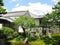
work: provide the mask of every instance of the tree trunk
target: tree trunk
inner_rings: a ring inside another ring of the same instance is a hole
[[[22,34],[25,39],[26,37],[25,29],[26,28],[22,27],[24,32],[22,33],[24,34]]]
[[[42,34],[44,38],[46,35],[46,31],[43,26]]]

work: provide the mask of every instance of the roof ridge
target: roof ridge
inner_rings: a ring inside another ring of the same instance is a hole
[[[7,12],[8,15],[8,13],[12,13],[23,12],[29,12],[27,10],[25,11],[17,11],[11,12]]]

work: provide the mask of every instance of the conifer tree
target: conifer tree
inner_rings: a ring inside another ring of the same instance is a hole
[[[3,8],[4,5],[3,0],[0,0],[0,14],[6,14],[6,12],[7,14],[6,9]]]

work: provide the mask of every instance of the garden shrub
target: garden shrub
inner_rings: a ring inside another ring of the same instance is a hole
[[[14,40],[9,40],[9,43],[10,41],[12,45],[18,45],[23,44],[23,38],[20,34],[19,36],[13,39]]]
[[[51,35],[53,36],[60,36],[60,34],[55,33],[53,34]]]
[[[15,38],[17,35],[18,37],[18,35],[17,31],[15,31],[11,28],[7,27],[3,27],[2,30],[3,34],[5,35],[7,40],[9,40]],[[2,34],[2,36],[3,36],[3,35]]]
[[[45,42],[43,40],[37,39],[39,40],[32,41],[28,44],[32,45],[45,45]]]
[[[60,45],[60,34],[52,34],[52,38],[47,37],[49,36],[42,38],[40,39],[43,40],[44,40],[45,44],[48,45]]]
[[[11,42],[12,45],[18,45],[23,44],[24,37],[22,35],[18,35],[17,37],[11,40],[8,41]]]
[[[60,34],[54,34],[53,33],[52,38],[54,38],[55,42],[54,45],[60,45]]]
[[[24,37],[20,35],[20,37],[19,35],[16,39],[15,37],[16,42],[18,42],[22,43],[24,38],[22,38]]]
[[[38,39],[39,39],[38,35],[37,37],[36,34],[32,33],[34,34],[29,33],[29,31],[26,31],[26,37],[27,37],[29,42],[34,41]]]
[[[31,42],[29,41],[34,41],[38,39],[38,37],[34,35],[33,36],[31,35],[26,36],[28,37],[28,41]]]

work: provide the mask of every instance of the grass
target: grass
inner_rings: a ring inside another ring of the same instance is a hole
[[[39,40],[29,42],[30,45],[45,45],[44,41],[39,39]]]

